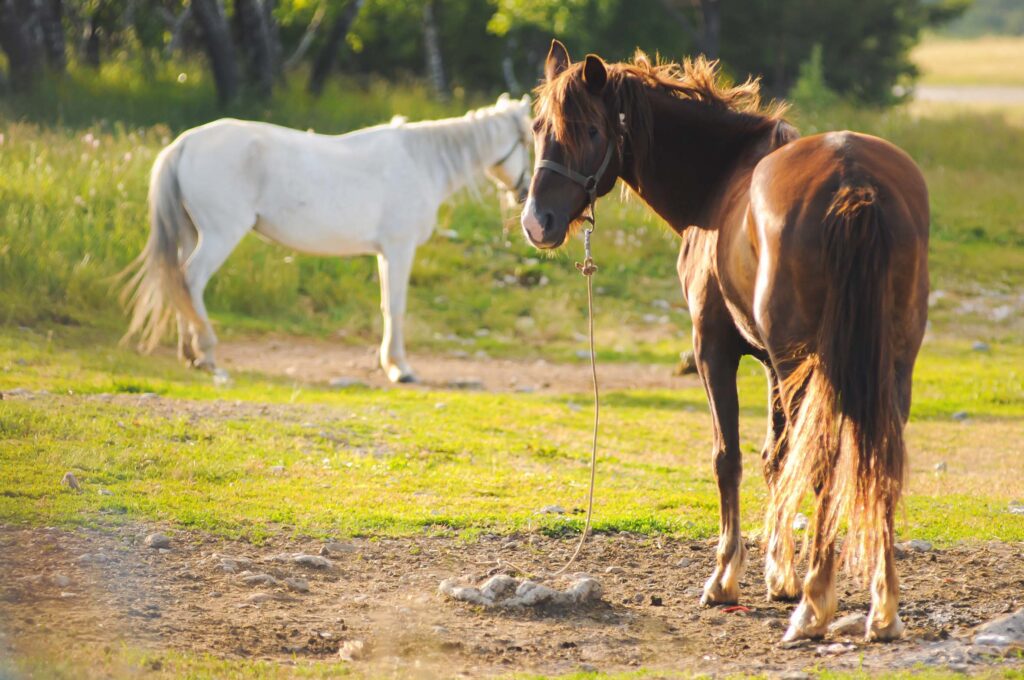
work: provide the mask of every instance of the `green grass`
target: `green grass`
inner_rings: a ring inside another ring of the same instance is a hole
[[[0,402],[0,521],[57,524],[158,521],[256,540],[280,531],[311,535],[407,535],[424,531],[472,535],[481,531],[577,532],[581,527],[586,488],[590,416],[585,395],[494,394],[362,389],[324,390],[241,374],[231,386],[219,387],[164,360],[142,360],[84,333],[57,334],[48,341],[29,330],[0,335],[0,372],[7,386],[49,390],[49,396]],[[965,343],[932,343],[919,363],[910,438],[914,469],[928,471],[939,459],[947,462],[953,475],[913,475],[901,532],[946,543],[971,538],[1024,540],[1024,520],[1006,511],[1024,478],[1004,445],[1024,436],[1024,348],[997,345],[988,353],[973,352]],[[605,395],[596,520],[596,530],[670,534],[693,538],[712,536],[717,529],[717,491],[710,465],[710,426],[703,391],[692,382],[678,390],[614,392]],[[740,380],[744,463],[748,472],[742,485],[745,531],[758,529],[766,490],[758,472],[764,424],[764,383],[759,366],[745,362]],[[142,391],[196,404],[168,411],[137,408]],[[83,495],[60,489],[62,472],[73,471],[87,488]],[[538,508],[556,503],[571,511],[567,516],[536,515]],[[83,396],[121,393],[130,399],[115,403]],[[972,417],[963,424],[950,415],[963,409]]]

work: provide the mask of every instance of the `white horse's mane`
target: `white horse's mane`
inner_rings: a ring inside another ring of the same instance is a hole
[[[526,104],[503,97],[497,104],[472,110],[460,117],[410,123],[391,123],[405,133],[407,148],[414,157],[425,160],[431,159],[439,165],[437,171],[444,174],[446,187],[453,191],[466,187],[476,196],[481,178],[480,170],[497,162],[501,156],[512,148],[510,140],[523,139],[526,133],[517,119]],[[509,134],[511,126],[515,126],[515,137]]]

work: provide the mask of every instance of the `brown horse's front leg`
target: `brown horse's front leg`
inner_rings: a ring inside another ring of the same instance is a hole
[[[720,495],[720,537],[717,550],[715,570],[705,585],[701,601],[705,606],[736,603],[739,596],[739,583],[745,563],[746,552],[740,530],[739,486],[742,473],[738,426],[738,401],[736,381],[740,352],[729,350],[716,340],[703,343],[698,336],[695,341],[698,370],[708,396],[714,428],[713,464]]]

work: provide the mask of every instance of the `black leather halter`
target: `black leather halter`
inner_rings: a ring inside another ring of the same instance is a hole
[[[610,140],[602,163],[594,174],[586,176],[560,163],[544,159],[537,161],[537,169],[548,169],[564,176],[582,187],[586,193],[591,214],[585,218],[593,224],[593,210],[597,195],[597,188],[610,163],[611,159],[616,147],[614,141]]]

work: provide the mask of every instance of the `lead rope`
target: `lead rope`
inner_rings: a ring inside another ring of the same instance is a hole
[[[593,513],[593,506],[596,476],[597,446],[598,439],[600,406],[599,397],[599,385],[597,376],[595,346],[592,277],[598,268],[593,259],[591,249],[591,236],[596,225],[595,212],[596,191],[588,190],[590,197],[590,214],[583,218],[592,225],[584,230],[584,244],[585,256],[583,261],[574,264],[587,281],[588,330],[594,403],[594,412],[589,485],[587,510],[584,530],[572,555],[564,566],[549,575],[552,579],[564,574],[580,555],[591,530]],[[498,561],[527,576],[532,573],[507,560]]]
[[[585,257],[582,263],[577,262],[575,266],[586,279],[588,312],[588,327],[590,358],[594,399],[594,412],[588,505],[584,530],[573,554],[565,565],[551,576],[556,577],[566,572],[580,555],[591,529],[592,522],[596,472],[597,448],[600,409],[598,380],[597,376],[594,331],[593,295],[592,288],[593,275],[598,269],[592,258],[591,247],[591,238],[595,225],[594,203],[592,199],[590,208],[591,212],[587,219],[592,225],[584,230],[584,241]]]

